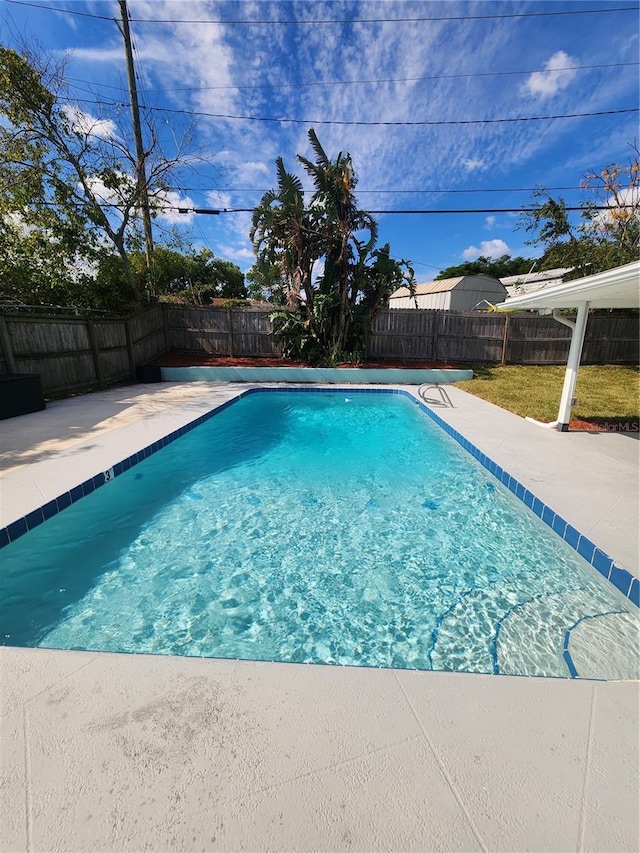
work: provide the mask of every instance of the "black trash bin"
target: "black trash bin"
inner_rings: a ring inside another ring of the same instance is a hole
[[[162,382],[161,367],[154,365],[143,365],[136,368],[136,378],[138,382],[147,384],[152,383],[158,383]]]
[[[36,374],[9,374],[0,376],[0,419],[5,419],[38,411],[44,410],[46,406],[42,389],[40,376]]]

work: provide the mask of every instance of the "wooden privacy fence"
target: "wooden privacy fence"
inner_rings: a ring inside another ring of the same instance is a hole
[[[0,373],[40,373],[45,394],[63,393],[83,388],[100,388],[135,375],[135,367],[148,363],[166,351],[245,357],[280,356],[280,348],[273,335],[270,310],[235,308],[193,308],[165,304],[152,307],[126,319],[98,319],[9,312],[0,313]],[[527,364],[561,364],[566,362],[571,330],[549,317],[527,314],[508,314],[415,310],[385,310],[376,315],[366,354],[372,359],[400,359],[409,364],[414,360]],[[637,363],[639,351],[638,316],[603,314],[589,317],[582,363]]]
[[[0,369],[5,373],[35,373],[40,375],[44,392],[52,394],[88,388],[100,388],[135,375],[136,366],[146,363],[167,350],[162,307],[155,306],[125,319],[90,318],[7,312],[0,315],[0,351],[2,363]]]
[[[484,362],[520,364],[561,364],[567,361],[571,334],[570,329],[548,316],[533,314],[509,314],[390,309],[379,313],[375,318],[368,346],[368,357],[457,362]],[[637,363],[639,354],[639,316],[603,314],[589,316],[581,363]]]
[[[198,352],[213,355],[259,357],[280,355],[281,350],[274,338],[270,317],[271,311],[239,308],[190,308],[182,306],[164,305],[168,347],[169,351]]]

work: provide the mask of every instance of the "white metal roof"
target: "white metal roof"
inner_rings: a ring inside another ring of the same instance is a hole
[[[632,263],[583,278],[513,297],[496,306],[498,310],[570,308],[586,302],[593,308],[640,308],[640,260]]]
[[[492,285],[497,296],[500,289],[500,280],[484,274],[475,274],[445,279],[435,280],[430,282],[418,283],[415,286],[415,296],[452,291],[462,283],[467,283],[472,281],[481,285],[486,281],[487,285]],[[403,298],[411,295],[409,288],[404,285],[391,294],[390,299]]]
[[[506,277],[500,277],[500,280],[505,287],[521,284],[526,285],[537,283],[545,285],[563,278],[567,274],[573,271],[574,267],[557,268],[546,270],[519,274]]]
[[[432,281],[420,283],[416,283],[415,288],[415,295],[425,295],[431,293],[444,292],[453,290],[463,279],[463,277],[457,277],[448,279]],[[407,297],[411,295],[409,288],[405,286],[399,288],[391,295],[390,299]]]

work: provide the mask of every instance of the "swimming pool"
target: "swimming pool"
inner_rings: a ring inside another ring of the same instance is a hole
[[[420,406],[399,394],[348,391],[250,394],[128,470],[3,550],[1,631],[7,644],[363,665],[565,676],[628,677],[638,673],[633,653],[638,623],[630,603],[419,410]]]

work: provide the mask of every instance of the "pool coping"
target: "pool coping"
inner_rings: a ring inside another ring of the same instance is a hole
[[[402,396],[416,405],[502,484],[521,502],[635,606],[640,608],[640,580],[611,557],[493,460],[409,390],[402,388],[320,386],[310,385],[299,386],[288,385],[284,386],[255,386],[240,390],[233,396],[182,426],[68,490],[0,529],[0,549],[4,548],[33,529],[123,473],[248,395],[262,393],[378,394]]]

